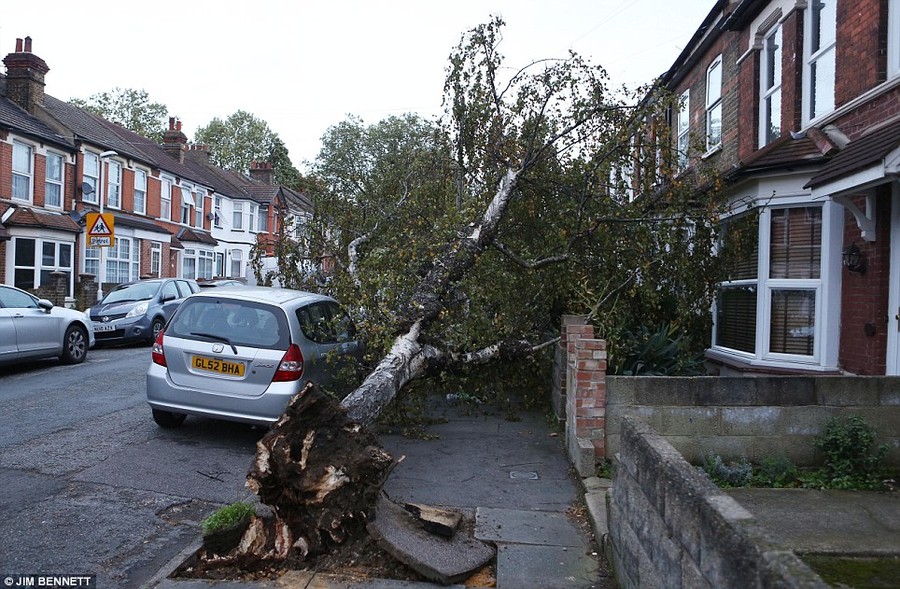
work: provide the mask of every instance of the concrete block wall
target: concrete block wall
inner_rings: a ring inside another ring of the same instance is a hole
[[[605,457],[611,458],[619,451],[623,431],[622,418],[639,417],[667,440],[690,462],[697,464],[705,454],[713,453],[728,459],[746,458],[754,463],[766,458],[784,457],[801,466],[816,465],[822,463],[813,444],[815,438],[832,417],[843,418],[858,415],[877,430],[876,443],[889,445],[887,463],[900,466],[900,377],[820,376],[754,377],[628,377],[607,376],[606,383]]]
[[[675,448],[643,422],[627,416],[622,422],[620,445],[609,506],[609,524],[612,559],[619,587],[648,589],[673,587],[707,589],[722,587],[760,588],[765,587],[801,587],[816,589],[829,587],[792,552],[778,549],[749,513],[686,461]]]

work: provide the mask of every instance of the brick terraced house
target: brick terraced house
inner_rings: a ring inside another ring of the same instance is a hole
[[[282,218],[302,219],[311,215],[312,202],[304,195],[275,184],[270,163],[255,163],[247,176],[214,167],[204,146],[189,146],[179,120],[171,119],[161,145],[43,92],[48,65],[32,51],[32,39],[17,40],[15,51],[3,59],[7,74],[0,76],[0,282],[30,290],[49,285],[51,273],[64,273],[68,282],[68,298],[74,298],[79,274],[88,274],[103,282],[103,291],[116,284],[145,277],[226,278],[252,279],[249,263],[252,246],[260,244],[267,253],[263,262],[274,267],[272,244],[281,231]],[[101,210],[101,198],[103,211],[114,215],[115,241],[105,252],[87,245],[86,214]],[[82,301],[84,307],[94,301]]]
[[[846,373],[862,375],[900,374],[900,0],[718,0],[679,58],[659,81],[683,100],[670,119],[672,143],[680,150],[684,166],[709,161],[727,177],[733,214],[725,224],[744,227],[756,235],[756,248],[748,248],[738,272],[719,286],[714,312],[714,329],[707,359],[713,371],[723,375],[762,373]]]

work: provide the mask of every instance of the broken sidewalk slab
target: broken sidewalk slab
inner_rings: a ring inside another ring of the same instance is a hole
[[[557,512],[517,510],[508,509],[479,507],[476,512],[475,538],[489,542],[571,547],[581,549],[585,548],[588,543],[581,533],[568,519],[565,513]]]
[[[584,548],[557,546],[544,546],[517,544],[499,545],[497,559],[497,588],[536,589],[552,588],[557,589],[586,589],[600,586],[602,581],[597,558],[585,557]]]
[[[495,547],[473,537],[462,529],[452,538],[441,537],[424,530],[418,520],[405,510],[382,495],[376,503],[376,519],[368,524],[368,529],[380,546],[396,558],[428,579],[447,585],[464,580],[495,558]]]
[[[462,519],[462,515],[460,512],[436,508],[431,506],[413,503],[405,503],[404,508],[419,520],[426,531],[449,538],[454,535]]]

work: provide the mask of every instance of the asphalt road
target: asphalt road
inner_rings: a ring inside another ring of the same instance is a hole
[[[69,367],[52,360],[0,368],[0,576],[34,574],[97,575],[97,587],[140,587],[199,535],[199,521],[220,505],[251,497],[243,483],[262,429],[190,417],[179,430],[161,430],[153,421],[145,399],[144,377],[150,358],[149,346],[90,350],[86,363]]]

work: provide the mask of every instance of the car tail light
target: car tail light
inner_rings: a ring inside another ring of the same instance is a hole
[[[157,364],[163,366],[167,366],[164,350],[163,342],[164,338],[164,332],[161,331],[158,335],[152,347],[152,361]]]
[[[295,381],[301,378],[303,371],[303,364],[304,360],[300,348],[295,344],[291,344],[281,360],[278,368],[273,378],[272,382],[282,382]]]

